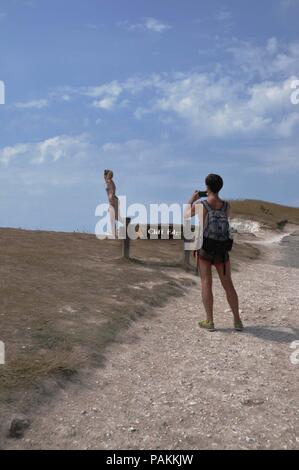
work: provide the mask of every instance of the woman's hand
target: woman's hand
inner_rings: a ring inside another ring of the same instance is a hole
[[[191,200],[192,202],[190,203],[193,203],[199,199],[200,199],[199,192],[196,190],[193,194],[191,198]]]

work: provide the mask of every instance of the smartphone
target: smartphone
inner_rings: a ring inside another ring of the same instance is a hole
[[[198,190],[199,196],[201,198],[206,198],[207,196],[207,192],[206,191],[202,191]]]

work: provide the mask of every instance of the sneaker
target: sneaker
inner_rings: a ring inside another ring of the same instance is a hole
[[[243,331],[244,328],[243,324],[241,320],[237,320],[239,321],[234,321],[234,329],[237,331]]]
[[[215,331],[214,323],[211,321],[206,320],[202,320],[198,322],[199,327],[202,328],[206,329],[211,332]]]

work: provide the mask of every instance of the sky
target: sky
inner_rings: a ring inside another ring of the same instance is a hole
[[[70,231],[76,230],[93,232],[96,224],[95,208],[107,199],[102,175],[105,168],[113,168],[118,193],[127,197],[128,203],[185,203],[195,189],[203,189],[207,173],[219,173],[224,179],[223,198],[259,199],[299,207],[298,175],[299,105],[291,102],[293,81],[299,78],[299,0],[204,1],[192,0],[0,0],[0,80],[5,86],[5,104],[0,104],[0,226]]]

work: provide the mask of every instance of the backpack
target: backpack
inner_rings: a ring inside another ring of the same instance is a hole
[[[218,209],[214,209],[205,201],[201,201],[207,211],[203,235],[203,243],[202,248],[206,251],[210,252],[214,254],[223,254],[228,251],[232,250],[233,241],[230,235],[230,227],[227,215],[228,202],[224,202],[222,208]]]

